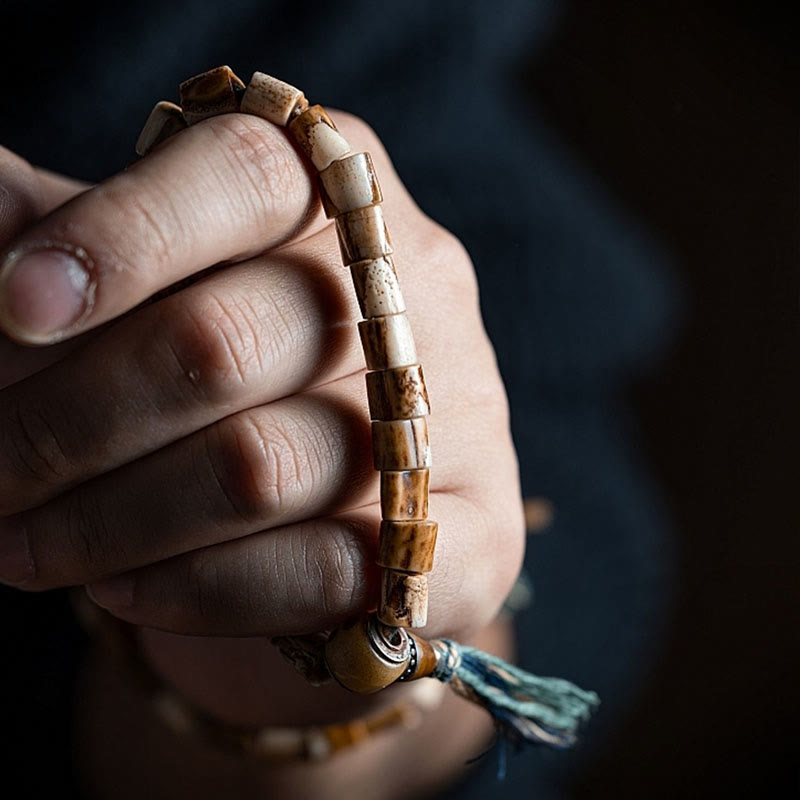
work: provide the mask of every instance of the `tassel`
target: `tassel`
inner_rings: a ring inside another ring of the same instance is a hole
[[[450,685],[457,694],[483,707],[491,714],[503,737],[517,743],[541,744],[565,749],[575,743],[578,726],[587,719],[600,702],[596,693],[584,690],[564,679],[538,677],[495,656],[450,640],[443,639],[430,642],[437,654],[437,664],[430,676]]]

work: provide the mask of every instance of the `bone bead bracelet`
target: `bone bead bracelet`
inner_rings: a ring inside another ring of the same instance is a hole
[[[378,535],[378,562],[382,575],[377,611],[315,637],[277,637],[274,641],[289,660],[313,681],[328,674],[345,688],[364,693],[378,691],[395,682],[431,677],[449,684],[458,694],[487,708],[499,729],[514,740],[564,747],[572,743],[579,723],[588,717],[598,697],[561,679],[536,677],[489,654],[443,639],[428,641],[415,631],[426,625],[428,606],[428,574],[433,567],[438,525],[427,518],[431,460],[427,421],[430,403],[396,271],[393,248],[381,204],[384,199],[370,154],[354,152],[321,105],[310,106],[301,90],[257,71],[246,86],[226,65],[187,80],[180,87],[180,106],[163,100],[154,107],[137,141],[136,151],[141,156],[185,128],[215,115],[238,112],[255,115],[282,127],[318,173],[319,194],[326,217],[333,219],[343,264],[349,269],[363,319],[358,325],[367,369],[366,386],[372,433],[373,462],[380,475],[381,526]]]

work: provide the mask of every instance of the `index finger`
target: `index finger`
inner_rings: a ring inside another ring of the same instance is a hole
[[[27,230],[9,245],[0,273],[0,326],[12,337],[27,344],[46,344],[76,335],[120,315],[159,290],[214,263],[242,258],[291,241],[315,220],[317,205],[309,173],[284,132],[268,121],[252,116],[230,114],[209,120],[178,135],[132,167],[73,199]]]

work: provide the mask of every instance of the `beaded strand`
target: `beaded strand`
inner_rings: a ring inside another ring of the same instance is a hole
[[[426,626],[428,606],[428,574],[431,570],[439,525],[427,519],[431,458],[427,421],[430,404],[393,259],[393,248],[381,207],[383,197],[369,153],[354,152],[321,105],[310,106],[300,89],[256,71],[247,86],[225,65],[193,77],[180,85],[180,106],[162,100],[151,112],[135,148],[140,156],[178,132],[213,115],[235,112],[254,114],[284,128],[316,170],[323,211],[334,223],[343,264],[349,268],[363,319],[358,326],[367,369],[366,385],[372,435],[373,464],[380,473],[381,520],[377,560],[382,572],[378,611],[315,637],[276,637],[275,644],[312,682],[327,673],[349,690],[364,693],[378,691],[396,681],[432,677],[449,684],[456,693],[486,708],[504,734],[515,740],[563,747],[573,743],[576,729],[598,703],[597,696],[558,678],[539,678],[486,653],[446,640],[426,640],[410,630]]]

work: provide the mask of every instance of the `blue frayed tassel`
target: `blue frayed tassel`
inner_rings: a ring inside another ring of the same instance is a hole
[[[451,685],[455,692],[487,709],[505,738],[519,744],[527,743],[565,748],[574,744],[578,728],[599,704],[597,693],[584,690],[564,679],[538,677],[491,654],[445,639],[431,641],[437,656],[437,666],[431,676]]]

